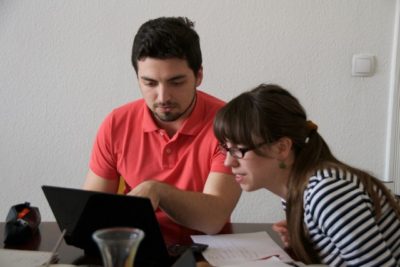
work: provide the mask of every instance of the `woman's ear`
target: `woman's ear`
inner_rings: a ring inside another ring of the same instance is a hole
[[[279,139],[277,143],[278,153],[278,157],[280,160],[284,160],[288,158],[292,149],[293,144],[292,139],[291,139],[287,137],[283,137]]]

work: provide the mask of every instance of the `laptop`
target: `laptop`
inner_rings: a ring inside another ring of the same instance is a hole
[[[145,236],[140,244],[135,258],[135,262],[144,266],[171,266],[177,257],[171,257],[166,246],[150,200],[146,198],[113,194],[76,189],[43,185],[42,189],[59,226],[60,230],[66,229],[66,233],[64,238],[67,244],[81,248],[85,251],[85,254],[99,255],[99,251],[97,246],[92,237],[93,232],[99,229],[111,227],[133,227],[138,228],[144,231]]]
[[[191,249],[187,249],[176,261],[173,265],[172,267],[196,267],[196,260],[194,256],[193,252]]]

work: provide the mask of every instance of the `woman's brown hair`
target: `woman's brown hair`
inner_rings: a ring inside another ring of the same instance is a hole
[[[364,171],[352,167],[336,159],[323,139],[318,132],[314,124],[307,120],[306,112],[297,99],[286,90],[277,85],[269,84],[261,84],[251,91],[245,92],[230,101],[217,113],[214,123],[214,132],[220,143],[230,142],[255,149],[260,142],[272,143],[285,136],[292,140],[295,158],[288,183],[288,195],[286,201],[286,216],[289,232],[290,245],[297,259],[309,264],[321,262],[308,237],[304,224],[303,194],[307,184],[309,176],[319,169],[333,167],[354,173],[365,187],[366,191],[374,203],[375,213],[378,218],[381,212],[378,190],[384,194],[400,219],[400,207],[391,192],[377,179]],[[257,154],[262,155],[261,151],[254,149]]]

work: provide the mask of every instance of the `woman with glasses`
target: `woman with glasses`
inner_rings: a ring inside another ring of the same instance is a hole
[[[253,90],[243,93],[229,102],[218,112],[214,122],[214,132],[226,154],[225,164],[231,167],[236,179],[244,191],[253,191],[261,188],[265,188],[283,199],[285,204],[288,238],[288,244],[298,259],[306,263],[322,263],[332,266],[400,266],[400,206],[391,193],[379,180],[366,172],[348,165],[336,159],[323,139],[318,132],[317,125],[307,119],[306,113],[296,98],[284,89],[276,85],[261,84]]]

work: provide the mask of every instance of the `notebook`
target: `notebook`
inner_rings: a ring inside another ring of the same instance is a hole
[[[111,227],[135,227],[145,231],[145,236],[139,247],[135,258],[135,262],[141,263],[146,266],[170,266],[177,259],[170,256],[166,246],[150,200],[146,198],[113,194],[76,189],[43,185],[42,189],[59,226],[60,230],[66,229],[66,234],[64,238],[67,244],[84,249],[85,254],[100,254],[96,244],[92,238],[92,233],[99,229]]]

